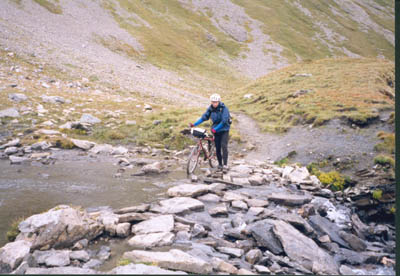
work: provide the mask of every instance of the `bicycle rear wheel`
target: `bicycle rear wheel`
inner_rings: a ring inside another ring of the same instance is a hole
[[[195,170],[197,166],[199,160],[200,150],[198,145],[194,147],[189,155],[187,163],[187,173],[188,175],[192,174]]]
[[[216,168],[218,165],[218,161],[216,155],[215,146],[212,142],[209,149],[209,164],[211,168]]]

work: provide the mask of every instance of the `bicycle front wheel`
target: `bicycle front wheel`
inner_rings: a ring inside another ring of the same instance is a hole
[[[194,147],[189,155],[187,163],[187,173],[188,175],[192,174],[195,170],[197,166],[199,160],[200,150],[198,145]]]
[[[213,144],[211,144],[209,150],[209,164],[211,168],[216,168],[218,165],[218,161],[216,156],[215,145]]]

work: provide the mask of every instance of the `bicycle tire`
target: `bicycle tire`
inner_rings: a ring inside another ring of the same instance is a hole
[[[209,159],[208,159],[210,167],[212,168],[216,168],[218,165],[218,161],[216,155],[215,149],[215,145],[212,143],[209,150]]]
[[[188,175],[192,174],[195,170],[197,166],[199,159],[200,153],[198,147],[200,146],[196,145],[198,146],[194,147],[189,155],[187,163],[187,173]]]

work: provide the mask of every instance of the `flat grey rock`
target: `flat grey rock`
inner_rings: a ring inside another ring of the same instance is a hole
[[[161,233],[156,233],[144,234],[136,235],[129,240],[128,243],[130,246],[138,248],[151,248],[164,246],[168,246],[172,244],[174,240],[175,235],[173,233],[169,232],[159,232]]]
[[[31,267],[27,268],[26,272],[24,273],[29,274],[57,274],[61,275],[62,274],[69,275],[78,274],[82,275],[87,274],[97,274],[97,271],[90,269],[81,268],[77,267],[72,267],[68,266],[70,267],[63,267],[45,268]]]
[[[327,253],[323,250],[311,239],[304,235],[291,225],[283,221],[270,221],[274,224],[273,231],[274,233],[281,243],[284,250],[288,257],[314,273],[319,274],[328,274],[333,275],[338,274],[338,267],[332,256]]]
[[[289,206],[300,206],[310,202],[313,198],[309,195],[299,195],[284,193],[272,193],[272,194],[268,196],[268,200],[274,202],[278,204],[281,204]]]
[[[200,196],[206,194],[209,190],[209,186],[204,184],[183,184],[181,185],[175,186],[168,189],[167,194],[168,196],[173,197],[181,197],[179,196],[188,197],[195,197]]]
[[[152,252],[146,251],[136,250],[129,252],[125,252],[122,257],[131,260],[135,262],[144,262],[157,263],[158,266],[163,268],[183,271],[200,274],[210,274],[212,271],[212,266],[208,263],[200,259],[190,255],[180,250],[176,249],[172,249],[167,252]]]
[[[188,213],[192,211],[200,211],[204,210],[204,203],[196,199],[191,198],[187,197],[177,197],[169,199],[159,201],[160,206],[156,206],[151,209],[157,212],[173,214],[183,214]]]
[[[177,275],[187,275],[187,273],[182,271],[166,270],[153,265],[138,264],[134,264],[133,263],[126,265],[117,267],[106,273],[109,274],[119,274],[140,275],[144,274],[145,275],[154,275],[152,274],[161,275],[170,275],[168,274]]]
[[[170,232],[173,230],[174,226],[174,217],[171,215],[161,215],[139,223],[132,226],[132,233],[134,233],[137,235],[142,234],[146,234],[164,232]]]

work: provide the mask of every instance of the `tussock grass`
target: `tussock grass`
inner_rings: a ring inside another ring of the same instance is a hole
[[[389,156],[385,155],[379,155],[374,158],[374,163],[377,164],[384,166],[392,166],[390,167],[394,168],[395,162],[393,158]]]
[[[340,118],[356,124],[362,126],[377,118],[379,110],[394,110],[394,101],[378,91],[383,88],[393,90],[387,83],[388,78],[394,78],[394,64],[388,61],[375,59],[359,59],[341,58],[339,59],[326,59],[299,63],[273,72],[235,91],[227,102],[232,108],[246,113],[257,120],[262,130],[276,132],[284,132],[294,125],[305,124],[321,125],[334,118]],[[293,93],[306,89],[308,92],[295,98]],[[251,98],[243,98],[247,94],[253,94]],[[299,76],[306,73],[312,76]]]
[[[395,152],[395,134],[393,133],[387,133],[382,131],[377,134],[377,137],[381,139],[383,141],[382,142],[375,145],[374,149],[379,152],[384,152],[390,154],[394,154]]]
[[[20,232],[18,228],[19,224],[26,218],[23,217],[17,217],[19,218],[15,218],[11,223],[11,225],[9,229],[6,233],[6,239],[10,242],[16,241],[15,240],[16,238]]]

